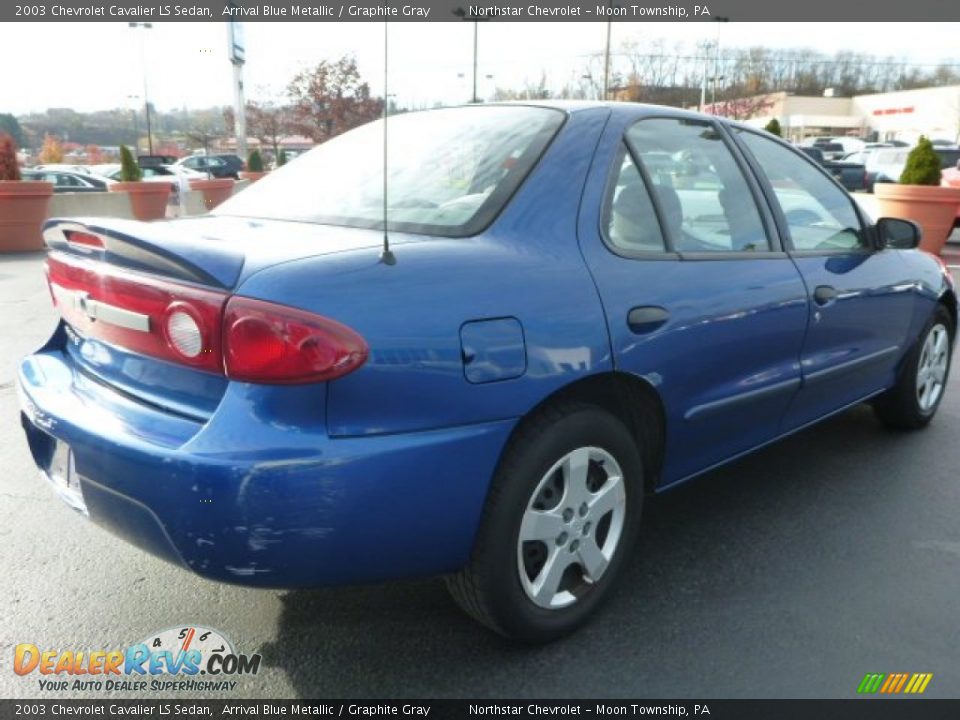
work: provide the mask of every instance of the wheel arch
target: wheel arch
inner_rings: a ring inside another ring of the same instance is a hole
[[[938,303],[944,306],[950,315],[953,326],[954,333],[956,333],[958,328],[958,299],[953,289],[947,289],[939,296]]]
[[[644,466],[644,484],[647,492],[652,492],[659,482],[662,468],[666,433],[666,414],[662,399],[654,386],[643,378],[625,372],[611,371],[592,375],[577,380],[553,392],[528,411],[517,424],[504,447],[506,451],[527,422],[547,408],[554,405],[579,402],[595,405],[609,412],[623,422],[638,443]]]

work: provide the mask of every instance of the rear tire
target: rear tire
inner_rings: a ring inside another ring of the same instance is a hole
[[[877,417],[888,426],[903,429],[916,429],[926,426],[933,418],[941,402],[949,376],[955,331],[950,314],[944,306],[938,304],[934,312],[905,361],[895,386],[878,397],[873,404]]]
[[[447,579],[448,588],[461,608],[478,621],[505,636],[528,642],[546,642],[567,634],[582,624],[608,596],[638,532],[644,492],[643,465],[635,438],[615,416],[591,404],[567,403],[548,407],[525,421],[505,451],[494,478],[471,559],[465,569]]]

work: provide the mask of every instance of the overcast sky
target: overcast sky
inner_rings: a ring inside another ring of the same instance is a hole
[[[126,23],[61,23],[7,24],[0,55],[0,112],[24,113],[54,107],[70,107],[82,111],[133,106],[142,102],[144,65],[147,72],[150,100],[162,110],[232,104],[231,67],[227,61],[227,23],[157,23],[148,31],[130,29]],[[720,37],[722,46],[808,47],[829,53],[844,50],[890,55],[925,64],[958,58],[957,25],[948,23],[730,23],[613,23],[613,46],[626,39],[665,39],[670,45],[684,41],[692,51],[699,40]],[[299,69],[352,52],[375,93],[382,93],[383,23],[303,23],[245,22],[247,53],[245,80],[248,98],[262,98],[281,90]],[[604,49],[606,25],[602,22],[568,23],[490,22],[479,24],[480,95],[487,95],[495,85],[519,86],[525,78],[538,79],[543,69],[558,87],[572,77],[582,57]],[[469,98],[472,61],[472,23],[391,23],[390,28],[390,89],[404,105],[462,102]],[[141,41],[145,48],[145,63],[141,63]]]

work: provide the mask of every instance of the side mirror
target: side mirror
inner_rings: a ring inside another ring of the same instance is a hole
[[[914,249],[919,245],[922,235],[922,231],[918,224],[910,220],[895,218],[882,218],[876,222],[877,237],[881,248],[902,249]]]

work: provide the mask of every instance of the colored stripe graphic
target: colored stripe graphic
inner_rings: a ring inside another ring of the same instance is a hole
[[[885,674],[869,673],[865,675],[865,676],[857,690],[858,693],[875,693],[879,689],[881,682],[885,679]]]
[[[878,692],[882,694],[923,694],[933,677],[933,673],[894,673],[890,674],[874,673],[867,673],[862,680],[857,689],[858,694],[873,694]]]

